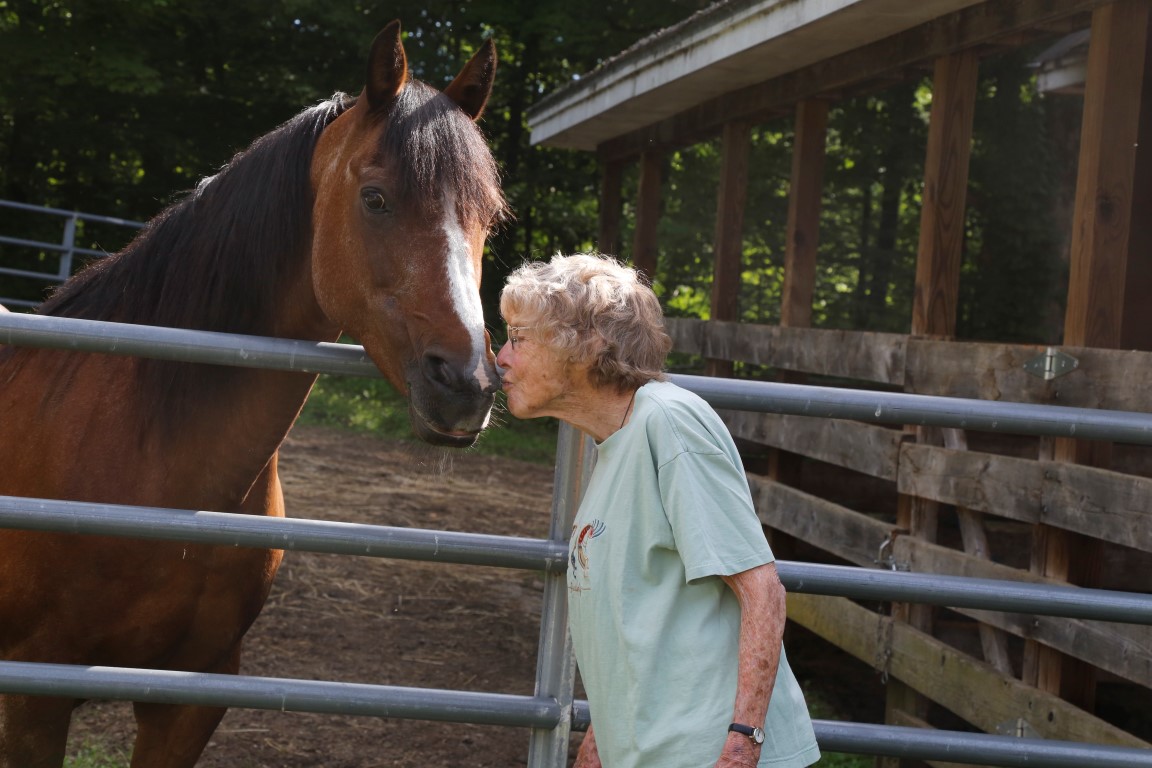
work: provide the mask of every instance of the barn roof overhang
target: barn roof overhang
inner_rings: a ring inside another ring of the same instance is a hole
[[[1101,0],[872,0],[721,0],[678,24],[658,32],[608,60],[592,72],[545,97],[527,112],[532,144],[583,150],[600,150],[602,154],[630,154],[637,144],[652,144],[656,125],[661,135],[690,132],[694,128],[717,129],[717,120],[755,111],[762,84],[789,80],[804,82],[786,89],[785,97],[805,97],[804,88],[817,89],[822,79],[830,86],[841,86],[853,79],[920,63],[926,58],[1054,20],[1089,9]]]

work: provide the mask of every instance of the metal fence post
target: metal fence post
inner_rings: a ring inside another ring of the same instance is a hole
[[[560,705],[561,715],[559,723],[552,729],[538,728],[531,730],[527,768],[564,768],[567,764],[575,682],[575,661],[568,632],[566,593],[567,585],[565,570],[545,574],[544,601],[537,664],[535,696],[540,697],[554,697]],[[549,537],[552,541],[567,544],[573,519],[596,456],[593,443],[577,430],[562,422],[559,428],[551,523]]]
[[[66,219],[62,244],[63,249],[60,256],[58,277],[61,281],[65,281],[70,277],[75,247],[75,239],[78,219],[77,215],[73,215]]]

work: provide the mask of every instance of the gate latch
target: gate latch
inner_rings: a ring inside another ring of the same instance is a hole
[[[1066,374],[1076,369],[1079,364],[1078,359],[1067,354],[1054,347],[1048,347],[1046,351],[1026,362],[1023,367],[1027,373],[1047,381]]]
[[[888,536],[879,546],[876,559],[872,562],[889,570],[896,571],[910,571],[910,565],[896,561],[893,552],[893,546],[896,538],[900,535],[906,532],[898,529],[890,532]]]

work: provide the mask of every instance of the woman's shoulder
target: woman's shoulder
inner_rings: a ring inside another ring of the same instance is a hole
[[[654,408],[671,416],[697,416],[701,414],[715,414],[707,402],[691,391],[669,381],[651,381],[639,389],[637,397],[647,400]]]
[[[638,400],[642,398],[648,415],[646,419],[650,436],[653,432],[660,433],[677,442],[681,450],[709,450],[715,447],[717,431],[727,432],[720,418],[707,402],[693,392],[668,381],[657,381],[646,384],[638,391]]]

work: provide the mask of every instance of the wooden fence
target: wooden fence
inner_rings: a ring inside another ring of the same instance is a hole
[[[861,478],[874,488],[860,510],[822,496],[845,496],[837,481],[827,490],[797,487],[796,472],[748,472],[759,515],[773,537],[793,537],[838,560],[866,567],[890,567],[942,574],[1061,583],[1042,575],[1046,537],[1053,531],[1089,540],[1103,566],[1093,586],[1147,592],[1152,555],[1152,483],[1148,449],[1114,445],[1108,468],[1056,461],[1051,438],[1005,440],[954,429],[896,429],[850,421],[774,414],[721,413],[736,438],[825,464],[824,477]],[[1150,743],[1037,686],[1050,652],[1089,665],[1099,675],[1152,689],[1152,627],[964,610],[978,639],[965,643],[947,642],[930,615],[896,605],[878,611],[843,598],[791,594],[789,618],[985,732],[1003,732],[1008,723],[1040,736],[1147,748]],[[715,360],[743,362],[844,383],[922,394],[1152,412],[1152,353],[1064,347],[1059,358],[1043,346],[947,342],[903,335],[670,319],[675,351]],[[925,707],[893,706],[890,697],[887,722],[928,727]],[[929,522],[912,531],[896,526],[898,505],[915,505]],[[1064,361],[1066,374],[1044,379],[1044,359]]]

